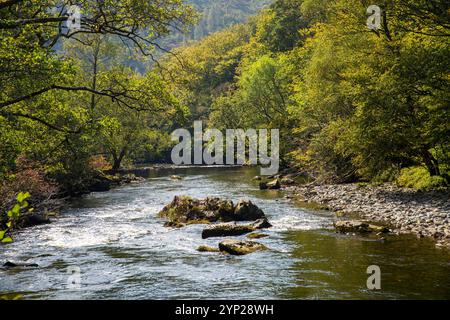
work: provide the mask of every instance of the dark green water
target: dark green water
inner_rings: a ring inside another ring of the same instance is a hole
[[[14,243],[0,248],[0,262],[11,260],[37,262],[41,267],[36,269],[0,269],[0,293],[32,299],[236,299],[356,299],[450,299],[450,251],[435,248],[431,241],[410,236],[388,236],[385,242],[375,237],[337,235],[332,229],[333,213],[317,212],[299,207],[283,198],[282,191],[259,191],[257,185],[250,179],[258,172],[253,169],[243,168],[185,168],[181,169],[164,169],[151,173],[145,182],[130,185],[105,193],[94,193],[76,201],[52,224],[26,230],[17,235]],[[178,230],[163,228],[163,220],[156,217],[157,212],[175,196],[181,194],[202,198],[208,196],[225,197],[236,201],[240,198],[249,198],[264,210],[274,227],[266,232],[270,237],[259,240],[272,250],[239,257],[212,253],[200,253],[195,250],[200,245],[217,246],[219,239],[201,240],[201,231],[204,226],[194,225]],[[366,270],[369,265],[378,265],[381,270],[381,290],[368,290],[366,284],[367,277]],[[80,288],[69,288],[67,267],[77,267],[80,271]],[[185,177],[180,181],[173,181],[169,178],[173,173]]]

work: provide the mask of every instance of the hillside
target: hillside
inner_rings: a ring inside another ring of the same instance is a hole
[[[199,23],[187,34],[175,33],[166,38],[161,41],[161,46],[167,49],[173,48],[191,41],[200,39],[212,33],[219,31],[235,24],[245,22],[249,17],[254,15],[260,10],[272,2],[272,0],[189,0],[188,3],[191,3],[201,15]]]

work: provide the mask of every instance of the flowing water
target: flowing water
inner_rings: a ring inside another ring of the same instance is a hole
[[[377,237],[339,235],[332,230],[333,213],[304,209],[283,198],[283,193],[278,191],[259,191],[257,183],[250,180],[258,172],[250,168],[179,168],[161,170],[150,173],[146,181],[121,187],[106,193],[94,193],[72,202],[70,207],[51,224],[24,230],[17,235],[14,243],[0,247],[0,263],[7,260],[36,262],[40,268],[22,268],[0,269],[0,294],[31,299],[271,299],[373,299],[385,298],[408,299],[450,299],[450,255],[448,251],[435,248],[431,241],[410,236],[388,236],[384,242]],[[181,229],[163,228],[163,220],[157,217],[157,212],[176,195],[187,195],[199,198],[214,196],[232,199],[248,198],[263,209],[274,227],[264,231],[270,237],[257,240],[271,249],[244,256],[233,256],[216,253],[200,253],[195,250],[200,245],[217,246],[219,238],[201,239],[202,225],[191,225]],[[369,276],[366,272],[369,265],[378,265],[381,270],[381,290],[368,290],[366,283]],[[70,271],[80,269],[80,287],[70,286]],[[174,174],[182,175],[184,180],[174,181],[168,177]]]

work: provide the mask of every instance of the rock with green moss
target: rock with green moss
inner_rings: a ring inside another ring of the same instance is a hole
[[[350,220],[346,221],[335,221],[334,225],[337,231],[343,233],[385,233],[390,232],[388,228],[383,226],[379,226],[360,221],[357,221]]]
[[[246,240],[231,240],[227,239],[219,243],[219,250],[228,253],[232,255],[244,255],[258,251],[267,250],[267,247],[257,242]]]
[[[190,224],[195,223],[208,223],[222,221],[222,222],[239,221],[256,221],[254,220],[265,218],[264,212],[248,200],[241,200],[235,207],[232,201],[228,200],[223,200],[219,198],[196,199],[185,196],[176,196],[171,203],[164,207],[158,214],[160,217],[167,218],[169,222],[176,223]]]
[[[221,251],[217,248],[212,247],[203,245],[202,245],[197,248],[198,253],[199,252],[219,252]]]

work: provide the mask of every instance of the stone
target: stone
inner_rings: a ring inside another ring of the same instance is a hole
[[[208,198],[201,200],[183,196],[176,196],[171,203],[165,206],[159,213],[159,217],[166,218],[172,223],[193,224],[202,224],[215,222],[248,221],[254,221],[265,218],[264,212],[249,200],[240,200],[235,207],[231,200],[223,200],[219,198]],[[176,226],[176,224],[173,225],[167,224],[167,226]]]
[[[256,233],[250,233],[252,234],[248,234],[246,237],[250,239],[258,239],[268,237],[270,236],[266,234]]]
[[[260,219],[265,218],[265,215],[263,211],[249,200],[240,200],[237,204],[234,209],[234,214],[232,217],[232,221],[252,221]]]
[[[267,250],[267,247],[257,242],[246,240],[228,240],[220,241],[219,246],[220,251],[226,252],[232,255],[244,255],[258,251]]]
[[[272,190],[276,190],[281,188],[281,186],[280,179],[276,179],[266,184],[268,189]]]
[[[238,236],[252,232],[256,229],[255,228],[251,226],[247,225],[225,224],[219,224],[214,226],[207,228],[202,231],[202,238],[204,239],[212,237]]]
[[[2,265],[6,268],[23,267],[39,267],[39,265],[35,263],[18,262],[14,262],[8,261]]]
[[[203,245],[202,245],[197,248],[198,253],[199,252],[219,252],[221,251],[217,248],[212,247]]]
[[[253,223],[252,222],[252,226],[256,229],[262,229],[271,228],[272,226],[269,222],[267,218],[263,218],[258,220]]]

